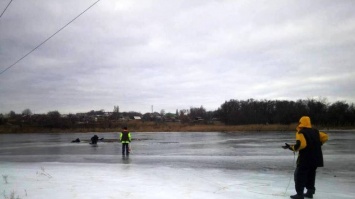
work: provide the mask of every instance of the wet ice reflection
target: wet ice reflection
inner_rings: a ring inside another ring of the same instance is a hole
[[[0,182],[0,191],[9,194],[12,190],[16,191],[21,198],[48,198],[48,193],[53,198],[153,198],[285,198],[294,193],[294,185],[292,177],[295,158],[291,152],[280,149],[284,142],[293,142],[294,132],[272,133],[133,133],[132,153],[129,158],[121,157],[121,145],[116,141],[118,133],[105,133],[97,135],[105,138],[108,142],[100,142],[96,148],[84,141],[89,140],[92,135],[88,134],[32,134],[0,135],[0,170],[2,175],[7,175],[9,183]],[[353,198],[355,194],[353,189],[354,177],[354,162],[355,152],[350,146],[354,145],[355,137],[353,133],[335,132],[329,132],[330,140],[323,148],[325,159],[325,168],[318,169],[317,182],[317,193],[314,198]],[[38,175],[42,168],[53,177]],[[69,143],[78,137],[85,142],[79,143]]]

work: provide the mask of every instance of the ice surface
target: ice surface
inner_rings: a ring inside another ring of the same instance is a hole
[[[159,199],[189,198],[204,199],[249,198],[253,199],[286,198],[295,193],[293,180],[294,156],[290,151],[282,150],[280,146],[285,142],[292,142],[294,133],[284,133],[253,134],[221,133],[138,133],[134,134],[136,140],[132,144],[133,152],[129,158],[123,158],[120,154],[120,144],[116,142],[102,142],[95,148],[86,143],[72,144],[67,142],[78,137],[91,137],[87,134],[30,135],[30,138],[24,134],[18,135],[14,139],[13,135],[0,135],[0,172],[1,176],[0,185],[0,198],[8,198],[13,191],[20,199],[77,198],[127,198],[134,199],[138,198]],[[353,133],[341,133],[333,132],[329,133],[331,140],[323,148],[326,164],[325,168],[319,168],[317,172],[316,193],[313,198],[327,198],[336,199],[355,198],[354,151],[348,144],[354,145],[355,137]],[[115,133],[98,135],[102,137],[115,138]],[[38,140],[33,138],[37,136]]]

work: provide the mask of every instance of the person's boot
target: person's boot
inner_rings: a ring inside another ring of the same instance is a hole
[[[302,195],[297,194],[295,195],[290,196],[290,198],[295,199],[304,199],[304,196]]]
[[[307,191],[303,196],[307,198],[313,198],[313,193],[314,195],[315,191],[314,189],[307,189]]]

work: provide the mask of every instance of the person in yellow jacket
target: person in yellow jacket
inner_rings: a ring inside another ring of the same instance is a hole
[[[321,146],[329,139],[327,134],[316,129],[312,128],[311,121],[310,117],[304,116],[299,119],[299,124],[296,128],[296,144],[292,145],[285,143],[284,149],[288,149],[299,152],[297,160],[297,167],[294,174],[295,187],[297,194],[290,196],[293,199],[313,198],[313,194],[315,193],[315,188],[316,168],[324,166],[323,157]],[[308,191],[304,194],[304,188]]]
[[[126,155],[128,156],[130,152],[129,145],[129,144],[131,141],[131,134],[127,129],[127,127],[124,127],[122,132],[120,133],[120,137],[119,139],[122,144],[122,155]]]

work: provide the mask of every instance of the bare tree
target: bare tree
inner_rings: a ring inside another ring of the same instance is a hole
[[[24,116],[31,116],[32,115],[32,111],[28,108],[24,110],[23,109],[22,114]]]
[[[160,112],[161,116],[164,116],[165,114],[165,110],[163,109],[162,108]]]
[[[16,117],[16,113],[14,111],[10,111],[8,114],[8,117],[11,118],[15,118]]]
[[[112,112],[112,117],[116,119],[117,121],[119,118],[119,106],[114,106],[113,113]]]

